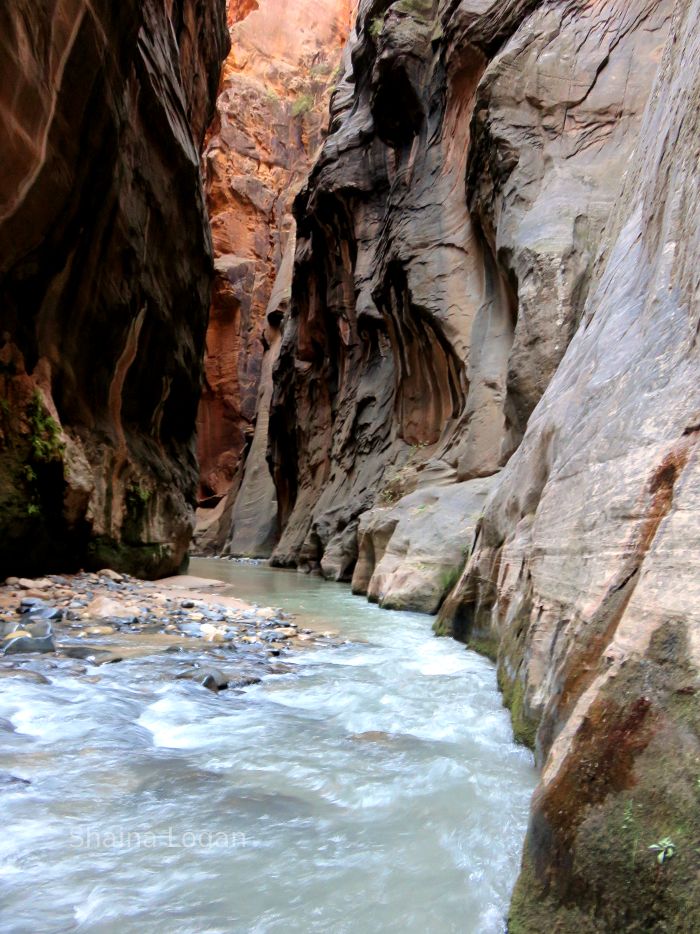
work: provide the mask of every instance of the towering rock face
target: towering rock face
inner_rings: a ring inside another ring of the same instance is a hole
[[[192,528],[196,470],[193,436],[200,385],[211,270],[210,238],[200,179],[199,154],[227,47],[224,0],[177,0],[110,3],[105,0],[50,0],[40,5],[22,0],[0,7],[2,166],[0,193],[0,574],[82,564],[108,564],[153,576],[176,568],[185,556]]]
[[[498,659],[500,680],[519,738],[535,747],[542,772],[510,920],[510,932],[700,929],[697,849],[700,661],[700,513],[698,351],[700,304],[697,165],[700,140],[700,0],[615,0],[607,2],[364,0],[347,53],[345,74],[332,103],[331,133],[295,209],[299,233],[289,310],[285,319],[270,408],[269,449],[284,532],[273,560],[347,579],[382,605],[434,610],[448,593],[436,626]],[[650,846],[669,838],[662,862]]]
[[[534,736],[544,775],[535,799],[522,874],[513,905],[513,931],[544,930],[555,917],[562,932],[629,930],[692,931],[700,929],[700,862],[698,856],[700,711],[700,388],[698,384],[700,309],[700,194],[697,175],[700,138],[700,2],[678,4],[643,123],[607,230],[581,324],[486,509],[466,571],[442,612],[442,624],[467,638],[490,644],[498,656],[501,681],[521,732]],[[647,847],[669,837],[674,845],[672,860],[659,866]]]
[[[293,236],[292,199],[307,175],[326,128],[330,92],[335,82],[341,51],[348,34],[352,0],[292,0],[261,0],[254,4],[229,5],[232,43],[217,103],[217,120],[206,149],[207,200],[212,222],[216,275],[207,340],[206,381],[199,416],[200,498],[204,507],[200,512],[199,546],[220,548],[231,534],[244,536],[245,521],[230,515],[234,496],[243,480],[244,459],[253,440],[264,351],[275,343],[279,311],[270,308],[271,323],[267,322],[268,305],[285,250]],[[264,459],[265,438],[262,434],[260,457],[256,449],[250,471],[256,470],[264,482],[264,492],[256,501],[256,521],[266,512],[274,533],[275,521],[274,491]],[[242,550],[256,551],[256,541],[247,541]],[[258,536],[263,547],[270,531]]]
[[[343,80],[332,101],[332,131],[296,208],[299,238],[291,310],[285,325],[271,414],[271,455],[284,533],[274,559],[279,563],[322,567],[327,576],[349,577],[356,559],[358,518],[378,501],[410,490],[417,483],[460,481],[491,475],[504,465],[521,440],[527,420],[557,366],[579,322],[590,281],[592,262],[636,136],[668,27],[671,3],[643,0],[601,8],[591,3],[460,3],[374,0],[361,5]]]

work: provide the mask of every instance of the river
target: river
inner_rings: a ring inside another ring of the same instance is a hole
[[[285,661],[291,670],[237,693],[213,694],[200,686],[166,677],[167,660],[133,660],[101,668],[94,684],[82,676],[57,676],[50,685],[0,679],[0,718],[10,720],[16,732],[0,732],[1,769],[32,782],[27,786],[8,785],[0,792],[4,828],[0,840],[0,929],[4,932],[95,932],[187,934],[238,932],[450,932],[494,934],[500,933],[518,868],[535,774],[530,753],[515,745],[490,662],[450,640],[433,638],[430,618],[412,613],[382,611],[341,586],[291,572],[215,560],[194,560],[190,573],[230,581],[234,594],[257,604],[283,607],[311,627],[333,628],[350,643],[310,648]]]

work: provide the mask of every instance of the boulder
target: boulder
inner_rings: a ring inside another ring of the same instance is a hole
[[[52,636],[34,637],[30,635],[21,635],[5,643],[3,655],[24,654],[44,654],[56,652],[56,647]]]
[[[430,613],[436,613],[444,598],[457,582],[470,554],[476,529],[488,496],[497,482],[497,476],[445,486],[432,486],[421,488],[403,498],[395,506],[375,509],[365,514],[359,522],[359,556],[352,583],[353,593],[367,593],[369,599],[388,609],[399,609]]]

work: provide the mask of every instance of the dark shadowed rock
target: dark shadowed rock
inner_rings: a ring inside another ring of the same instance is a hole
[[[201,669],[192,669],[181,673],[176,676],[178,679],[182,679],[194,681],[214,692],[226,689],[229,685],[229,677],[216,668],[203,668]]]
[[[20,778],[9,773],[0,771],[0,790],[5,789],[11,789],[16,790],[16,789],[30,786],[31,782],[27,779]]]
[[[196,469],[193,439],[210,288],[211,248],[200,178],[199,155],[227,46],[224,0],[66,3],[18,1],[0,6],[0,59],[3,63],[3,94],[0,104],[2,171],[0,178],[0,520],[0,576],[20,567],[25,573],[46,568],[111,565],[153,576],[177,569],[185,556],[193,524]]]

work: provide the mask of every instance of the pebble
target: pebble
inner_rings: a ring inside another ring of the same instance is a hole
[[[19,608],[19,613],[26,613],[36,607],[46,606],[43,598],[33,597],[25,597],[20,601]]]
[[[63,614],[60,609],[46,605],[35,605],[29,609],[27,614],[31,620],[44,620],[48,621],[61,619]]]
[[[26,590],[35,590],[40,591],[48,589],[52,586],[52,582],[45,578],[33,580],[34,579],[19,578],[18,583],[19,587]]]
[[[203,638],[208,642],[224,642],[226,638],[226,634],[225,630],[220,629],[208,623],[203,623],[200,628]]]

